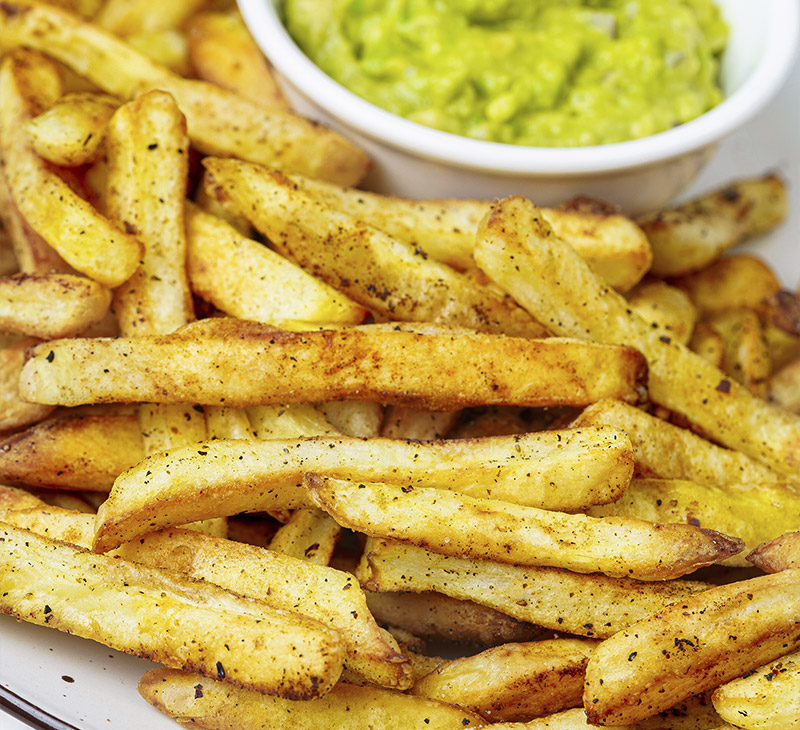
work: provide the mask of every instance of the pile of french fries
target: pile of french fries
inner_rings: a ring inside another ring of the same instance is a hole
[[[8,0],[0,4],[0,485],[0,610],[22,620],[66,631],[160,663],[139,682],[142,698],[183,725],[203,728],[386,729],[483,727],[573,730],[597,725],[647,729],[800,728],[800,302],[757,257],[727,253],[736,243],[781,223],[787,209],[784,183],[774,176],[738,182],[674,209],[632,220],[596,200],[579,199],[546,210],[519,196],[496,201],[398,199],[357,189],[370,160],[346,138],[292,113],[232,3],[191,0]]]

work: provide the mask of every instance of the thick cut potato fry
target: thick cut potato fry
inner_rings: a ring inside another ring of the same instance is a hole
[[[713,588],[680,601],[628,627],[599,646],[590,659],[587,667],[584,706],[591,724],[614,725],[636,722],[664,710],[694,694],[711,689],[800,647],[800,570],[788,570],[777,574],[759,577]]]
[[[364,153],[336,133],[293,114],[266,110],[231,92],[209,83],[180,77],[106,31],[58,8],[35,0],[13,0],[0,6],[0,50],[25,46],[48,54],[90,80],[105,92],[126,100],[157,88],[172,94],[186,117],[193,145],[204,154],[229,155],[348,185],[358,183],[370,165]]]
[[[191,16],[205,5],[208,0],[172,0],[165,2],[158,0],[106,0],[94,19],[98,25],[120,36],[127,36],[140,33],[181,27]]]
[[[786,533],[764,544],[758,546],[746,557],[750,562],[766,572],[773,573],[788,569],[800,569],[800,531]]]
[[[717,485],[778,482],[782,479],[777,473],[738,452],[722,448],[688,431],[627,404],[616,401],[601,401],[585,409],[572,423],[573,427],[606,426],[619,429],[628,434],[633,446],[636,464],[635,473],[640,476],[649,476],[667,479],[683,479],[707,485]]]
[[[75,336],[102,320],[108,311],[112,296],[106,288],[91,279],[65,274],[36,275],[18,274],[0,279],[0,331],[45,339],[53,339]]]
[[[65,94],[50,108],[29,121],[28,129],[33,147],[37,154],[52,163],[67,167],[72,167],[90,163],[95,159],[105,138],[105,126],[119,105],[118,100],[110,96],[88,92]]]
[[[747,730],[800,730],[800,652],[783,657],[741,678],[732,681],[718,688],[712,696],[714,707],[723,719]]]
[[[0,441],[0,480],[43,487],[108,492],[117,476],[145,457],[137,414],[123,415],[99,415],[75,417],[53,417]]]
[[[113,402],[196,403],[204,405],[248,406],[351,399],[415,405],[433,410],[450,410],[471,405],[506,404],[535,406],[584,405],[609,397],[637,403],[646,369],[642,356],[634,349],[552,337],[540,340],[444,330],[425,335],[377,325],[310,332],[289,332],[257,323],[231,319],[211,319],[198,322],[170,335],[111,339],[66,339],[31,348],[20,382],[20,393],[32,402],[66,405]]]
[[[768,395],[768,381],[771,371],[771,361],[768,347],[758,315],[751,309],[733,309],[714,316],[707,320],[721,336],[725,346],[722,370],[744,386],[752,393],[762,399]]]
[[[705,321],[697,322],[688,343],[689,348],[719,369],[723,368],[725,355],[725,343],[719,332],[713,327]]]
[[[291,439],[306,436],[335,436],[340,435],[339,431],[335,428],[317,408],[310,404],[291,404],[276,406],[255,406],[244,409],[253,430],[254,437],[261,440],[278,439]]]
[[[691,337],[697,318],[697,311],[688,296],[681,290],[662,281],[654,281],[639,286],[629,295],[628,300],[633,310],[653,328],[683,344],[687,344]]]
[[[137,267],[142,254],[142,244],[133,236],[119,229],[81,198],[34,152],[26,126],[27,122],[35,113],[29,89],[43,69],[50,68],[49,73],[57,74],[56,68],[42,56],[26,51],[17,51],[5,57],[0,68],[0,96],[4,99],[0,111],[0,151],[11,197],[30,226],[74,268],[106,286],[114,287],[128,279]]]
[[[190,204],[186,204],[187,268],[193,291],[227,314],[244,319],[276,324],[289,320],[336,323],[361,323],[367,314],[365,309],[323,282],[311,276],[294,263],[240,233],[226,222]]]
[[[634,479],[622,497],[613,503],[589,508],[587,514],[598,517],[627,516],[655,522],[686,523],[736,536],[743,540],[749,550],[794,528],[800,520],[800,493],[781,484],[739,485],[703,485],[684,480]],[[724,565],[746,567],[750,565],[743,554],[725,560]]]
[[[38,422],[47,417],[53,410],[53,406],[44,406],[31,403],[21,397],[18,388],[18,383],[27,347],[33,344],[37,340],[25,339],[0,350],[0,432],[19,429]]]
[[[766,231],[780,223],[786,217],[787,195],[784,183],[773,174],[761,178],[742,180],[672,209],[641,217],[638,221],[650,241],[653,253],[652,273],[661,277],[682,275],[702,268],[718,258],[727,250],[746,238]]]
[[[632,465],[626,439],[614,431],[549,431],[525,435],[460,441],[414,442],[387,439],[319,438],[259,441],[214,441],[151,456],[118,477],[108,500],[101,506],[95,549],[106,550],[155,528],[241,512],[313,506],[307,492],[300,486],[304,472],[312,471],[335,477],[387,482],[404,485],[425,485],[544,508],[577,510],[594,503],[611,501],[622,493],[630,480]]]
[[[208,13],[196,14],[189,20],[187,29],[190,59],[194,70],[198,77],[235,92],[254,103],[270,108],[288,110],[289,106],[273,76],[268,63],[237,13]]]
[[[290,702],[212,680],[198,681],[196,675],[165,669],[156,669],[145,674],[139,683],[139,693],[155,707],[184,725],[209,730],[322,730],[365,730],[413,730],[430,727],[440,730],[460,730],[481,725],[480,715],[436,701],[379,688],[340,683],[323,697],[307,702]]]
[[[342,652],[338,635],[312,619],[274,610],[256,601],[248,601],[215,586],[103,556],[98,556],[5,524],[0,530],[3,539],[0,554],[3,590],[0,610],[23,620],[96,640],[109,646],[179,668],[186,668],[263,691],[293,698],[308,698],[324,694],[337,680],[341,670]]]
[[[384,412],[383,408],[380,404],[370,401],[328,401],[317,406],[328,421],[341,433],[347,436],[366,438],[378,437]]]
[[[429,592],[419,593],[406,593],[394,592],[382,593],[366,591],[366,597],[370,611],[381,624],[404,629],[416,636],[451,641],[473,643],[491,646],[513,642],[526,642],[540,637],[544,630],[527,622],[520,621],[494,609],[466,600],[455,599],[440,593]]]
[[[31,508],[38,508],[44,505],[43,501],[27,490],[10,486],[0,485],[0,510],[4,513],[8,511],[23,510]]]
[[[705,583],[683,580],[647,583],[623,578],[579,574],[554,568],[513,566],[485,560],[441,555],[418,547],[386,540],[371,539],[356,573],[367,591],[436,591],[455,598],[472,600],[517,618],[557,631],[563,631],[580,636],[606,638],[628,625],[708,587]]]
[[[800,357],[790,362],[773,374],[769,381],[768,389],[770,399],[783,408],[800,415]]]
[[[556,334],[634,346],[646,356],[649,368],[649,394],[652,401],[682,415],[696,428],[722,444],[739,450],[784,474],[797,474],[800,469],[800,417],[777,408],[756,397],[705,360],[681,345],[651,329],[646,322],[633,313],[624,299],[597,278],[573,249],[556,238],[531,202],[517,196],[500,202],[482,227],[476,251],[476,260],[487,273]],[[532,226],[530,220],[538,217],[538,225]]]
[[[297,509],[293,513],[289,521],[276,532],[269,544],[271,550],[320,565],[328,565],[340,535],[341,527],[326,513],[317,509]]]
[[[476,498],[437,489],[346,481],[306,473],[304,483],[316,505],[327,512],[341,525],[369,536],[400,540],[446,555],[479,558],[517,565],[553,566],[581,573],[596,573],[649,581],[675,578],[743,551],[743,541],[687,524],[659,524],[628,517],[607,516],[601,519],[521,506],[495,499]]]
[[[423,411],[403,406],[390,406],[386,408],[381,429],[381,435],[388,438],[403,438],[419,440],[429,440],[442,438],[447,434],[458,418],[460,411],[440,412]]]
[[[509,644],[489,649],[473,656],[459,658],[443,663],[436,669],[416,682],[410,690],[411,694],[438,700],[479,713],[492,723],[506,721],[525,720],[581,705],[584,670],[589,657],[598,642],[584,639],[555,639],[521,644]]]
[[[293,180],[327,204],[383,231],[414,249],[420,249],[433,258],[462,271],[468,270],[475,265],[472,257],[478,224],[491,209],[491,202],[460,199],[434,200],[414,200],[376,194],[292,175]],[[543,214],[559,236],[571,244],[587,261],[594,271],[616,289],[626,291],[636,284],[648,269],[652,257],[646,236],[631,220],[594,201],[580,198],[561,207],[542,209]]]
[[[192,72],[189,56],[188,40],[184,32],[180,30],[167,28],[153,31],[145,31],[141,33],[126,36],[125,41],[135,49],[143,53],[157,63],[182,76],[190,76]]]
[[[203,161],[207,172],[206,182],[217,198],[233,213],[244,216],[282,252],[305,269],[364,306],[394,320],[429,322],[515,336],[542,337],[547,333],[531,316],[496,289],[485,286],[441,263],[430,259],[422,252],[413,250],[379,230],[325,203],[278,171],[236,160],[207,158]]]
[[[205,410],[208,439],[252,439],[254,435],[249,420],[245,411],[241,409],[218,407],[210,407]]]

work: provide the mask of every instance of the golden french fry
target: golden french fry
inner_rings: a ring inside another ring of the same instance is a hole
[[[768,391],[768,381],[771,371],[771,361],[768,347],[758,315],[751,309],[734,309],[715,315],[706,321],[721,335],[725,346],[722,370],[744,386],[752,393],[761,398],[766,398]]]
[[[254,600],[246,600],[210,584],[187,580],[175,573],[151,569],[122,560],[99,556],[5,524],[0,530],[3,539],[0,560],[3,583],[0,609],[16,618],[94,639],[116,649],[147,657],[177,668],[185,668],[271,693],[305,699],[323,694],[335,683],[341,670],[341,644],[337,634],[309,618],[276,611]]]
[[[573,249],[557,239],[531,203],[520,196],[500,201],[481,229],[475,259],[487,273],[556,334],[632,345],[646,356],[649,369],[649,393],[652,401],[682,415],[695,427],[712,439],[743,452],[783,474],[797,474],[800,467],[800,417],[781,410],[759,399],[698,355],[649,327],[647,323],[632,312],[625,300],[597,278]],[[538,225],[531,226],[530,219],[538,217]]]
[[[268,727],[272,730],[360,730],[368,726],[371,730],[411,730],[422,727],[457,730],[481,725],[482,720],[479,715],[435,701],[381,688],[340,683],[324,696],[312,702],[293,702],[206,679],[199,682],[196,675],[165,669],[155,669],[145,674],[139,683],[139,693],[156,708],[179,721],[191,722],[192,726],[212,730],[261,730]]]
[[[250,35],[240,16],[235,13],[208,12],[194,15],[188,22],[189,53],[193,68],[198,77],[235,92],[256,104],[275,109],[289,109],[289,105],[277,84],[268,64],[261,51]]]
[[[0,485],[0,510],[4,513],[8,511],[23,510],[30,508],[38,508],[43,505],[43,501],[28,491],[24,489],[8,486]]]
[[[319,509],[296,509],[288,522],[276,532],[269,544],[269,549],[300,559],[307,560],[319,565],[328,565],[341,532],[341,527],[327,514]]]
[[[46,406],[30,403],[21,397],[18,388],[18,383],[21,370],[23,366],[26,348],[38,341],[31,339],[25,339],[0,350],[0,432],[19,429],[38,422],[47,417],[53,410],[53,406]]]
[[[749,550],[796,527],[800,513],[800,493],[782,484],[738,485],[702,485],[691,481],[654,479],[633,479],[625,493],[614,503],[588,508],[587,514],[598,517],[625,516],[656,522],[683,523],[711,529],[741,538]],[[725,559],[724,563],[729,566],[750,567],[743,554]]]
[[[750,562],[766,572],[773,573],[788,569],[800,569],[800,532],[794,532],[786,533],[770,541],[756,547],[747,557]]]
[[[310,272],[364,306],[394,320],[427,322],[466,327],[484,332],[540,338],[547,333],[533,318],[504,295],[397,241],[381,231],[323,202],[279,171],[231,159],[206,158],[207,183],[218,199],[235,214],[244,216],[282,252]]]
[[[800,357],[790,362],[773,374],[768,383],[769,399],[788,411],[800,414]]]
[[[513,642],[524,642],[540,638],[544,630],[529,623],[520,621],[492,608],[469,601],[452,598],[443,594],[434,592],[412,593],[388,592],[384,593],[367,591],[366,598],[370,611],[381,624],[404,629],[417,636],[450,641],[474,643],[491,646]]]
[[[109,492],[115,478],[126,469],[141,461],[145,456],[137,414],[122,415],[98,415],[75,417],[55,417],[39,422],[26,430],[7,437],[0,444],[0,480],[37,486]]]
[[[585,405],[607,397],[637,402],[645,369],[641,355],[635,349],[557,338],[539,340],[445,330],[423,335],[378,325],[309,332],[284,331],[253,322],[230,319],[208,319],[188,326],[171,335],[109,339],[66,339],[32,348],[20,379],[20,393],[31,402],[71,405],[111,402],[199,403],[205,405],[247,406],[352,399],[415,405],[437,411],[492,403],[536,406]],[[214,373],[214,377],[197,377],[198,371]]]
[[[95,159],[105,138],[105,129],[107,123],[119,105],[119,101],[111,96],[88,92],[65,94],[52,106],[29,121],[27,127],[33,148],[39,156],[57,165],[72,167],[90,163]]]
[[[402,406],[390,406],[386,408],[380,435],[387,438],[403,438],[419,440],[430,440],[444,437],[457,420],[461,411],[430,412]]]
[[[206,0],[170,0],[170,2],[159,2],[159,0],[107,0],[93,19],[99,26],[120,36],[127,36],[139,33],[180,27],[196,12],[206,4]]]
[[[246,412],[240,409],[217,407],[210,407],[205,410],[208,439],[220,439],[224,438],[235,439],[250,439],[255,437]]]
[[[301,403],[275,406],[253,406],[245,409],[256,439],[291,439],[306,436],[332,436],[339,435],[339,431],[330,423],[320,411],[310,404]]]
[[[725,353],[725,343],[722,337],[713,326],[704,321],[696,323],[687,347],[699,355],[718,368],[722,369],[724,363]]]
[[[439,665],[436,669],[415,682],[410,691],[412,695],[435,699],[479,713],[492,723],[519,720],[525,720],[581,705],[584,670],[589,657],[598,642],[585,639],[554,639],[520,644],[505,644],[471,656],[454,659]]]
[[[661,582],[645,582],[599,575],[585,575],[550,567],[524,567],[471,558],[444,556],[418,547],[392,541],[370,539],[357,573],[365,589],[371,591],[436,591],[455,598],[471,600],[507,614],[519,620],[526,621],[551,629],[588,637],[605,638],[685,597],[709,587],[704,583],[680,579]]]
[[[125,41],[133,48],[139,51],[155,62],[182,76],[190,76],[192,72],[189,54],[188,39],[183,31],[172,28],[167,28],[158,30],[148,31],[126,36]]]
[[[173,94],[186,118],[193,145],[205,154],[229,155],[266,164],[273,164],[291,171],[348,185],[358,183],[370,165],[364,153],[336,133],[293,114],[266,110],[231,92],[209,83],[180,77],[104,30],[60,9],[36,0],[13,0],[0,7],[0,49],[25,46],[48,54],[89,79],[105,92],[128,100],[147,91],[158,89]]]
[[[627,404],[616,401],[601,401],[585,409],[572,423],[573,427],[606,426],[619,429],[627,434],[632,442],[636,462],[635,471],[637,475],[658,477],[666,479],[683,479],[707,485],[717,485],[778,482],[782,479],[779,474],[740,453],[719,447],[689,431],[674,425]]]
[[[709,690],[800,647],[800,570],[788,570],[717,587],[679,601],[654,615],[629,626],[599,646],[587,665],[584,705],[590,723],[605,725],[633,723],[662,711],[692,695]]]
[[[69,186],[35,154],[25,125],[36,112],[29,87],[38,82],[37,75],[59,73],[50,61],[35,53],[19,50],[7,55],[0,66],[0,95],[4,99],[0,111],[0,147],[4,160],[4,170],[12,199],[29,225],[75,269],[109,287],[117,286],[129,278],[138,265],[142,252],[142,244],[133,236],[119,229],[71,190]]]
[[[686,345],[691,337],[697,318],[697,311],[688,296],[681,290],[662,281],[652,281],[636,287],[629,295],[628,300],[633,310],[653,328],[679,342]]]
[[[775,174],[759,178],[742,180],[672,209],[643,216],[637,221],[647,235],[653,251],[652,273],[661,277],[682,275],[702,268],[718,258],[727,250],[746,238],[768,230],[781,222],[786,217],[787,195],[784,183]]]
[[[379,436],[381,423],[383,419],[383,409],[380,404],[370,401],[327,401],[316,406],[335,428],[344,435],[363,438],[370,438]]]
[[[100,284],[84,277],[65,274],[33,275],[29,274],[19,274],[0,278],[0,331],[30,336],[42,339],[55,339],[77,335],[100,321],[108,311],[111,300],[111,293]]]
[[[580,573],[597,573],[648,581],[676,578],[741,552],[744,548],[743,541],[687,524],[660,524],[629,517],[607,516],[597,519],[581,514],[574,515],[522,506],[495,499],[476,498],[432,488],[388,485],[334,479],[307,472],[303,482],[316,505],[327,512],[341,525],[369,536],[398,540],[454,557],[471,557],[524,566],[552,566]]]
[[[308,274],[292,262],[240,233],[226,222],[201,210],[192,204],[186,204],[187,268],[193,291],[229,315],[245,319],[275,324],[288,320],[354,324],[362,322],[368,312],[331,287]]]
[[[723,719],[747,730],[798,730],[800,726],[800,651],[785,656],[746,675],[719,687],[713,694],[713,706]]]
[[[304,472],[313,471],[336,477],[388,482],[405,485],[425,485],[544,508],[577,510],[589,504],[613,500],[623,492],[630,479],[632,465],[627,440],[615,431],[550,431],[546,432],[476,440],[427,442],[336,437],[259,441],[213,441],[153,455],[118,477],[108,500],[101,506],[95,549],[107,550],[152,529],[206,518],[274,508],[285,509],[313,506],[306,491],[299,486]]]

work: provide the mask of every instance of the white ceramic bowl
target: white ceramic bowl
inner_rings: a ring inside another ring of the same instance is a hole
[[[788,75],[795,57],[800,25],[800,3],[796,0],[717,0],[732,31],[720,71],[725,101],[695,120],[664,132],[629,142],[578,148],[540,148],[485,142],[443,132],[400,118],[356,96],[322,72],[299,49],[284,28],[276,10],[277,0],[239,0],[241,12],[252,34],[274,66],[278,80],[292,104],[300,113],[329,125],[364,148],[375,163],[363,187],[410,197],[477,197],[487,199],[520,193],[543,205],[552,205],[578,194],[590,195],[617,205],[632,215],[664,206],[688,186],[713,153],[716,143],[756,114],[775,95]]]

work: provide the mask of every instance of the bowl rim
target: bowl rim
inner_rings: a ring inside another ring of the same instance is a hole
[[[795,57],[800,36],[800,4],[795,0],[767,0],[765,11],[769,12],[766,50],[742,86],[716,106],[695,119],[669,130],[631,141],[583,147],[531,147],[478,140],[442,131],[402,118],[361,98],[328,76],[308,58],[296,44],[279,18],[275,0],[239,0],[240,11],[252,35],[279,74],[300,92],[341,125],[375,141],[416,156],[451,166],[513,176],[538,175],[573,176],[614,172],[653,165],[712,145],[745,123],[764,107],[785,82]]]

